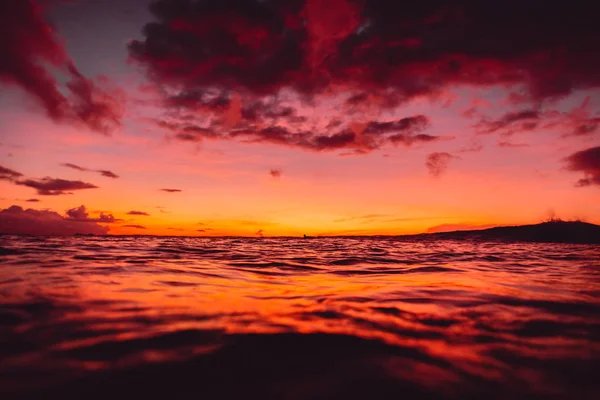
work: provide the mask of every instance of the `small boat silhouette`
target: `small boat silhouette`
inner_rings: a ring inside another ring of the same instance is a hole
[[[305,239],[313,239],[316,237],[312,236],[311,236],[304,234],[303,237]]]

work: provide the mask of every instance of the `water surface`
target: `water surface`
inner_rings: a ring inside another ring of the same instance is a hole
[[[598,398],[600,383],[600,247],[583,245],[401,240],[390,238],[325,238],[310,240],[286,239],[118,237],[41,238],[0,236],[0,396],[42,398],[210,398],[339,399],[364,398]]]

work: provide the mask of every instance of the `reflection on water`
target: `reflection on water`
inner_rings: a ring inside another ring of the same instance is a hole
[[[23,238],[0,236],[0,397],[5,398],[100,398],[129,396],[175,398],[282,398],[286,399],[375,398],[597,398],[600,385],[600,247],[578,245],[478,243],[445,241],[415,242],[390,239],[348,238],[307,240],[285,239],[122,238]]]

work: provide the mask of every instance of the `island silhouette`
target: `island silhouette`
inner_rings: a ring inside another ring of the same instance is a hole
[[[444,239],[463,240],[484,240],[489,241],[493,240],[504,241],[569,243],[578,244],[600,244],[600,225],[593,224],[580,221],[565,221],[558,219],[554,219],[537,224],[513,226],[503,226],[477,230],[466,230],[446,232],[426,233],[414,235],[408,235],[402,237],[421,238]]]

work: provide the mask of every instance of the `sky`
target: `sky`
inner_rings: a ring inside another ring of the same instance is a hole
[[[419,2],[355,0],[10,0],[0,2],[0,232],[36,234],[92,233],[206,236],[344,235],[403,234],[533,223],[554,217],[600,223],[600,35],[592,1],[508,0],[500,2],[423,0]]]

